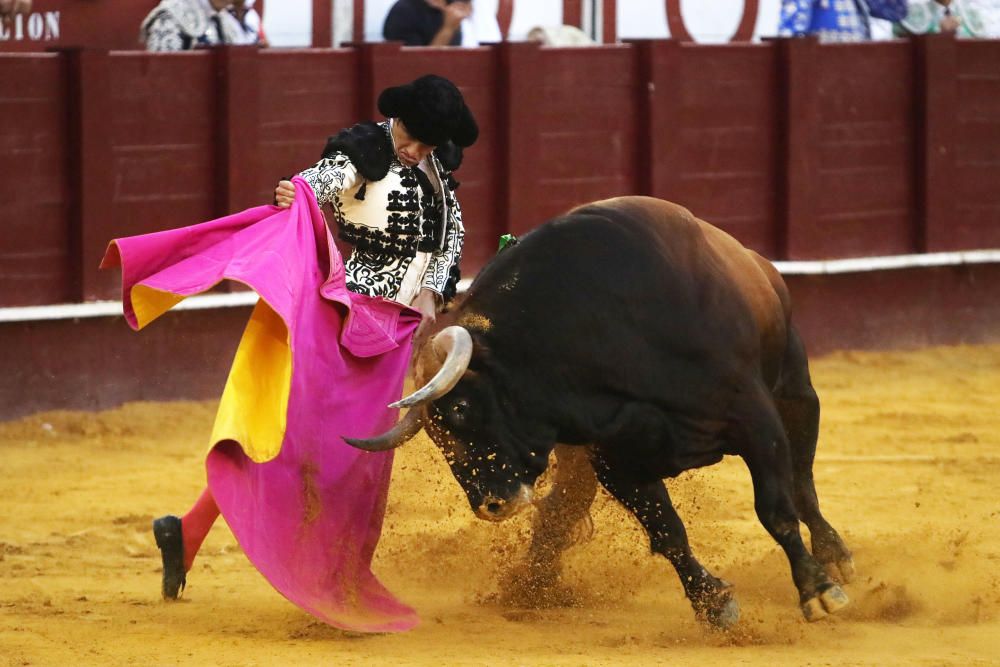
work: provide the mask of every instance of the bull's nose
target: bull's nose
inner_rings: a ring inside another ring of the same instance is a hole
[[[530,504],[532,497],[532,489],[526,485],[522,485],[517,494],[508,499],[490,494],[486,495],[476,510],[476,514],[481,518],[492,521],[500,521],[512,516],[522,509]]]
[[[498,520],[502,518],[506,515],[505,510],[507,503],[504,499],[493,496],[487,496],[480,505],[477,512],[481,518],[493,520]]]

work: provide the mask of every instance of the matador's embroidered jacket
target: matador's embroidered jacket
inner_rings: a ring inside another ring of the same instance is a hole
[[[464,238],[461,210],[454,193],[457,184],[450,174],[461,163],[461,150],[452,145],[437,148],[420,166],[412,168],[402,165],[396,157],[390,134],[390,121],[362,123],[331,137],[320,161],[299,174],[311,186],[320,205],[331,203],[341,238],[355,248],[345,262],[347,288],[359,293],[385,297],[409,305],[422,288],[430,288],[446,301],[454,296],[459,278],[459,264]]]

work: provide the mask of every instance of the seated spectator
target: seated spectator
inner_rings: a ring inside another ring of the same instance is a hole
[[[267,41],[263,32],[261,16],[254,7],[256,0],[244,0],[235,2],[228,10],[238,21],[242,29],[239,44],[267,46]]]
[[[531,29],[527,35],[527,41],[536,41],[546,46],[588,46],[596,44],[585,32],[576,26],[568,25],[561,25],[552,27],[538,26]]]
[[[778,35],[784,37],[811,35],[816,35],[821,42],[850,42],[867,41],[871,35],[867,8],[861,9],[855,0],[783,0],[779,22]]]
[[[907,0],[783,0],[779,22],[778,35],[784,37],[814,35],[822,42],[851,42],[866,41],[873,38],[873,24],[880,30],[884,25],[884,36],[888,37],[892,23],[903,19],[907,11]]]
[[[458,46],[463,44],[461,25],[472,15],[472,0],[398,0],[388,12],[383,27],[383,37],[388,41],[400,41],[409,46]]]
[[[148,51],[180,51],[226,44],[236,45],[258,43],[259,17],[251,7],[246,11],[247,0],[185,0],[162,0],[143,21],[140,32],[140,39]],[[258,28],[250,28],[239,20],[232,10],[235,4],[244,12],[244,19],[250,16],[250,10],[257,18]]]
[[[987,10],[971,2],[956,0],[911,0],[905,18],[894,24],[894,35],[902,37],[915,34],[951,33],[960,38],[989,37]]]
[[[0,0],[0,21],[6,21],[17,14],[26,14],[30,13],[32,6],[32,0]]]

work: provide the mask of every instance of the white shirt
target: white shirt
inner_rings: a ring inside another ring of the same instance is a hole
[[[466,47],[476,47],[484,43],[498,43],[502,41],[502,34],[497,20],[498,0],[474,0],[471,15],[462,21],[461,28],[462,39],[461,46]]]

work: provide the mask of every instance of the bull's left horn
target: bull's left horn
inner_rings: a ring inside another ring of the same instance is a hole
[[[423,404],[443,396],[457,384],[468,367],[473,349],[472,335],[462,326],[449,326],[437,334],[429,343],[430,348],[440,357],[446,355],[440,369],[428,383],[412,394],[390,405],[395,408],[416,406]]]
[[[399,447],[417,434],[423,426],[423,409],[417,408],[411,410],[389,431],[376,437],[364,439],[360,438],[342,438],[345,442],[354,447],[372,452],[386,451]]]

